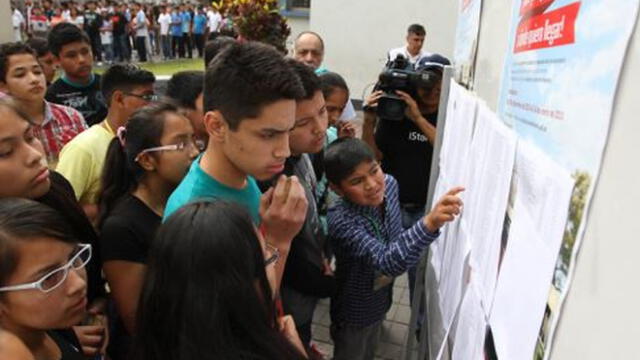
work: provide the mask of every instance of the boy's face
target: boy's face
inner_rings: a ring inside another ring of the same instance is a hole
[[[263,107],[258,117],[241,121],[236,130],[230,130],[227,125],[223,135],[222,151],[236,169],[245,174],[250,175],[259,180],[267,180],[282,172],[286,158],[290,156],[289,141],[289,133],[293,127],[295,120],[296,105],[295,100],[280,100]]]
[[[59,63],[66,75],[75,79],[87,79],[91,75],[93,62],[93,56],[90,45],[83,41],[78,41],[64,45],[61,50],[57,59]]]
[[[57,64],[55,63],[55,59],[52,53],[49,52],[43,56],[39,57],[38,60],[41,66],[44,73],[45,77],[47,83],[52,83],[57,69]]]
[[[353,203],[359,205],[376,207],[382,204],[384,200],[385,189],[384,174],[379,164],[375,161],[364,161],[355,168],[352,174],[345,179],[341,181],[339,185],[331,184],[333,190]]]
[[[306,100],[298,101],[296,105],[296,119],[294,127],[290,134],[289,140],[291,153],[295,155],[306,153],[316,153],[322,150],[325,141],[326,131],[328,124],[328,116],[324,98],[321,91],[317,91],[312,99]]]
[[[3,90],[19,100],[33,102],[42,101],[44,98],[46,87],[45,77],[42,68],[36,59],[32,54],[16,54],[8,57],[6,76],[3,82],[0,82],[0,86]]]

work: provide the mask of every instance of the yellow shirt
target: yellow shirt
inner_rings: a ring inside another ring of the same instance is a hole
[[[90,205],[97,204],[97,199],[100,188],[100,182],[108,146],[115,135],[109,128],[104,126],[105,122],[94,125],[78,135],[72,140],[64,146],[60,153],[59,160],[56,171],[62,174],[71,184],[74,190],[77,200],[83,205]]]

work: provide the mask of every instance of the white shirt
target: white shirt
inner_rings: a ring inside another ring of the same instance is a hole
[[[432,54],[421,49],[420,53],[415,56],[410,55],[408,51],[406,46],[394,49],[393,49],[388,52],[387,59],[391,61],[396,59],[397,55],[401,55],[408,59],[411,64],[414,65],[423,57],[431,55]]]
[[[218,30],[219,27],[222,20],[222,16],[218,13],[210,10],[207,14],[208,20],[208,25],[210,32],[214,32]]]
[[[21,12],[17,9],[15,9],[13,13],[12,18],[13,27],[16,28],[20,28],[21,25],[24,24],[25,20],[24,17]]]
[[[135,20],[136,26],[136,36],[139,37],[148,37],[149,34],[146,22],[146,17],[145,13],[141,10],[136,14]]]
[[[169,14],[164,13],[160,14],[157,21],[160,25],[160,35],[168,35],[169,30],[171,22],[171,15]]]

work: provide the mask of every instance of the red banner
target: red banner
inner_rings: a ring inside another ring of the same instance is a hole
[[[520,8],[520,16],[525,17],[531,14],[540,14],[550,6],[555,0],[522,0]]]
[[[514,53],[517,53],[531,50],[555,47],[575,43],[575,23],[577,19],[581,3],[577,2],[552,11],[532,17],[522,22],[517,28],[514,49]]]

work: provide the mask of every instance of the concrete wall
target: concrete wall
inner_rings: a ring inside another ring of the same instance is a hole
[[[291,51],[293,47],[293,43],[295,38],[299,33],[304,31],[309,30],[309,26],[310,20],[308,17],[288,17],[287,20],[291,28],[291,34],[287,41],[287,48]]]
[[[425,49],[451,57],[453,53],[453,43],[455,32],[457,1],[419,0],[398,0],[394,1],[374,0],[344,1],[338,0],[311,1],[310,30],[316,31],[324,37],[326,49],[324,66],[343,75],[351,89],[351,98],[360,99],[366,86],[375,81],[386,60],[386,52],[391,48],[403,46],[405,42],[406,28],[412,23],[421,23],[428,29]]]
[[[12,20],[10,2],[7,0],[3,0],[5,1],[0,0],[0,24],[5,24],[0,27],[0,43],[8,42],[14,40],[13,30],[12,25]]]

